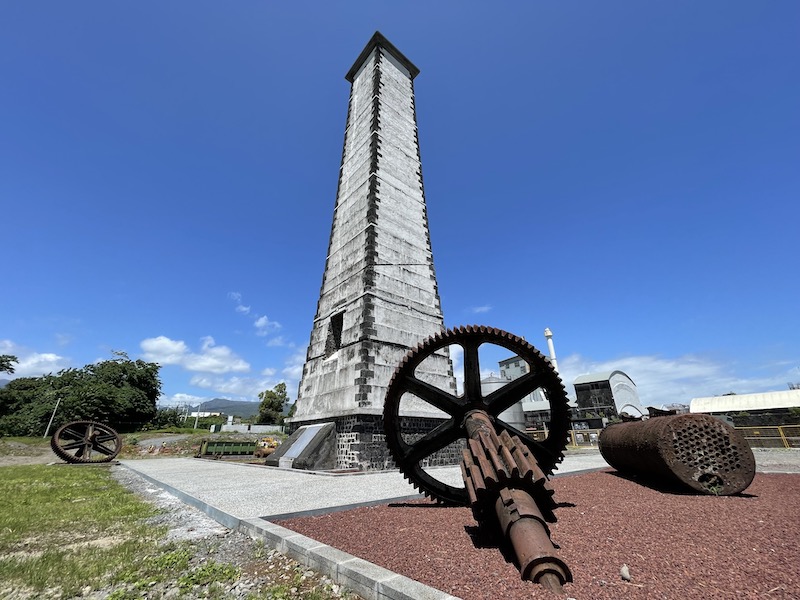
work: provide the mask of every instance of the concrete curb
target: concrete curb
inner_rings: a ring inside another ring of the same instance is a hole
[[[422,494],[415,494],[398,497],[374,500],[331,507],[320,508],[294,512],[273,514],[260,516],[259,518],[267,521],[274,520],[282,520],[325,515],[359,508],[376,506],[388,504],[403,503],[422,499],[426,496]]]
[[[198,509],[229,529],[238,530],[241,521],[239,518],[214,507],[196,498],[161,481],[155,479],[122,463],[121,466],[131,471],[155,486],[167,492],[176,497],[183,502]]]
[[[368,600],[461,600],[456,597],[324,544],[268,521],[257,518],[241,520],[239,530],[253,538],[262,540],[266,544],[307,567],[327,576],[337,583]]]
[[[125,465],[121,465],[155,486],[175,496],[183,502],[200,510],[225,527],[244,533],[252,538],[261,540],[268,546],[275,549],[303,565],[331,578],[334,582],[361,596],[366,600],[457,600],[461,599],[384,568],[321,543],[262,518],[241,519],[212,506],[194,497]],[[387,503],[383,500],[344,507],[337,507],[334,511]],[[303,513],[295,513],[294,516],[306,516],[310,513],[324,514],[320,511],[307,511]],[[419,498],[413,496],[388,500],[393,501]]]

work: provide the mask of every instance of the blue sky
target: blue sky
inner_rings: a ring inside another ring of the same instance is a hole
[[[224,397],[255,400],[258,392],[285,380],[294,399],[318,298],[333,212],[349,90],[344,75],[375,30],[379,30],[422,70],[415,83],[421,153],[435,265],[446,325],[479,323],[507,329],[546,350],[542,330],[552,328],[562,375],[570,392],[576,375],[619,368],[635,380],[644,404],[687,403],[692,397],[782,389],[800,378],[800,35],[800,3],[787,1],[496,3],[444,2],[0,2],[0,228],[4,257],[0,287],[0,352],[18,355],[17,376],[36,375],[111,358],[112,349],[162,364],[164,403]]]

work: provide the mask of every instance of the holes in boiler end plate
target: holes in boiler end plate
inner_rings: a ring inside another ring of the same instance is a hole
[[[724,480],[716,473],[711,473],[707,472],[702,474],[698,479],[698,481],[705,489],[714,494],[720,493],[724,487]]]

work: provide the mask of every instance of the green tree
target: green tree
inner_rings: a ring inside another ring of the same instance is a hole
[[[283,423],[283,408],[289,399],[286,390],[286,384],[282,382],[276,385],[272,390],[266,390],[258,394],[260,400],[258,420],[259,423]]]
[[[18,358],[13,355],[0,355],[0,372],[5,372],[11,374],[15,373],[15,369],[12,363],[18,363]]]
[[[102,422],[122,432],[133,431],[142,427],[156,416],[156,403],[160,393],[159,365],[138,360],[133,362],[123,353],[115,353],[114,359],[88,365],[81,369],[66,369],[57,374],[34,378],[18,378],[0,390],[0,435],[42,435],[59,398],[60,400],[52,427],[57,427],[70,420],[94,420]]]
[[[55,403],[54,399],[51,404],[45,395],[49,390],[41,377],[36,378],[26,377],[12,380],[4,387],[0,389],[0,435],[41,435],[44,431],[47,421]],[[45,424],[40,427],[39,423],[43,419]]]
[[[172,407],[165,407],[161,408],[158,408],[155,416],[149,424],[147,428],[160,429],[174,427],[180,427],[184,425],[184,414],[176,408]]]

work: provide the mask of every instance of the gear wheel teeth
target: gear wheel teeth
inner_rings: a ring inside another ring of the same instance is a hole
[[[523,433],[520,437],[535,457],[542,471],[550,476],[556,466],[564,460],[563,452],[568,443],[570,416],[566,394],[561,377],[554,371],[551,361],[524,339],[505,331],[483,325],[467,325],[447,329],[431,335],[405,355],[391,377],[384,406],[384,429],[387,445],[398,468],[411,485],[427,497],[440,503],[468,505],[465,489],[452,487],[431,477],[408,459],[413,449],[417,464],[448,445],[427,438],[423,446],[415,446],[416,442],[406,443],[401,434],[400,402],[409,381],[417,382],[414,371],[428,356],[449,345],[478,346],[485,344],[500,346],[520,356],[531,368],[550,403],[551,413],[548,439],[538,443]],[[466,438],[466,431],[460,430],[465,410],[479,409],[486,410],[497,423],[504,425],[489,405],[482,403],[483,399],[475,400],[467,408],[453,397],[452,407],[447,404],[447,391],[442,395],[436,394],[437,406],[450,415],[450,420],[443,422],[444,429],[438,432],[444,442]],[[415,382],[415,394],[425,403],[425,389]]]
[[[66,462],[76,464],[86,464],[110,462],[116,457],[122,447],[122,441],[118,433],[110,427],[101,423],[93,421],[73,421],[65,424],[56,430],[50,441],[51,448],[56,455]],[[63,442],[66,446],[62,446],[62,436],[69,430],[73,439]],[[84,458],[81,454],[85,449],[99,458]],[[76,450],[75,454],[70,453],[69,450]],[[82,438],[74,437],[81,434]],[[97,437],[105,438],[99,441]]]

